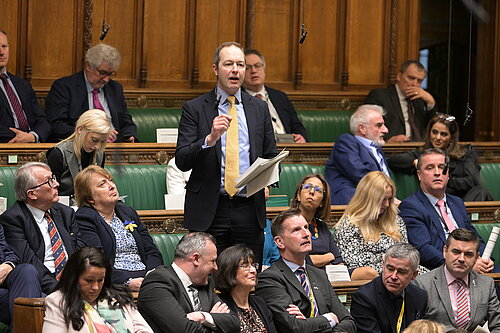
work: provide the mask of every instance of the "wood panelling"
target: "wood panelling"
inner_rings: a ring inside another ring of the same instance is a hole
[[[18,34],[17,26],[19,25],[19,21],[18,23],[21,1],[15,0],[3,0],[1,5],[2,9],[2,17],[9,18],[8,20],[1,19],[0,24],[0,30],[5,31],[8,35],[9,47],[9,51],[10,55],[8,65],[8,70],[15,73],[19,70],[17,67],[19,63],[18,59],[22,54],[18,45],[19,40],[22,40]]]

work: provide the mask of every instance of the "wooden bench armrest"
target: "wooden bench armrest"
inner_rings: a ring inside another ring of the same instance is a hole
[[[35,307],[43,307],[45,303],[45,298],[33,298],[19,297],[14,300],[14,304],[17,305]]]

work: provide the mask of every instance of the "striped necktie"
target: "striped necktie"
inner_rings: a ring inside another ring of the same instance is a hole
[[[456,299],[457,311],[455,317],[458,329],[459,328],[465,329],[470,321],[470,309],[469,302],[468,291],[465,286],[465,282],[460,279],[456,279],[453,283],[457,286],[456,293]]]
[[[0,74],[0,78],[2,81],[9,101],[13,109],[14,114],[17,119],[19,129],[26,132],[29,131],[29,126],[27,118],[21,104],[14,91],[10,85],[7,77],[5,73]]]
[[[47,211],[44,216],[48,223],[48,230],[49,232],[51,245],[54,257],[55,273],[56,279],[59,280],[62,273],[64,267],[67,261],[66,253],[61,238],[53,220]]]
[[[309,298],[311,305],[311,310],[310,317],[315,317],[319,315],[319,313],[316,305],[314,299],[313,294],[310,289],[307,279],[306,274],[304,267],[301,266],[295,271],[299,274],[300,282],[305,292],[305,293]]]
[[[201,304],[200,302],[198,290],[194,284],[190,284],[192,285],[188,286],[189,291],[192,293],[193,301],[193,310],[196,311],[201,311]]]

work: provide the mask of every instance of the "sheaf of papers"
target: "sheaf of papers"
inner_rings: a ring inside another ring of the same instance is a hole
[[[325,267],[328,278],[330,282],[347,281],[351,281],[348,271],[347,266],[343,265],[326,265]]]
[[[289,151],[282,150],[278,155],[271,159],[257,158],[253,164],[236,180],[236,187],[240,188],[246,185],[247,187],[247,198],[265,187],[279,181],[279,163],[289,155]]]

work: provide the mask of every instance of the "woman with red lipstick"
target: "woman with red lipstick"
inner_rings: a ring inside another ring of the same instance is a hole
[[[119,332],[148,333],[153,331],[135,307],[132,297],[124,287],[112,286],[110,264],[100,249],[92,247],[83,247],[69,257],[55,291],[45,299],[45,315],[42,333],[64,333],[75,332],[114,333]]]
[[[444,114],[438,114],[430,120],[427,128],[424,147],[420,150],[416,150],[393,156],[387,159],[388,164],[392,171],[416,174],[416,162],[422,151],[428,148],[438,148],[445,151],[450,159],[449,164],[449,179],[446,192],[453,195],[461,197],[465,201],[489,201],[493,200],[491,193],[483,186],[480,177],[480,166],[478,161],[478,157],[470,145],[463,145],[459,143],[459,129],[454,117]]]
[[[398,242],[408,243],[407,231],[404,221],[398,214],[398,210],[394,201],[396,190],[394,183],[385,173],[378,171],[373,171],[364,176],[358,184],[355,194],[347,206],[343,215],[336,226],[336,238],[338,246],[349,269],[366,266],[372,267],[380,274],[382,270],[382,255],[393,245]],[[420,266],[418,271],[429,271]]]
[[[325,265],[331,264],[336,265],[341,264],[345,264],[341,254],[325,222],[330,217],[331,211],[329,186],[322,174],[311,174],[305,176],[298,184],[294,195],[291,201],[290,208],[300,209],[302,215],[308,223],[312,241],[312,249],[306,260],[310,260],[313,265],[322,269]],[[372,279],[379,274],[370,267],[358,267],[350,271],[352,281],[353,280]]]
[[[133,291],[139,291],[143,279],[147,272],[163,264],[162,255],[154,244],[145,226],[141,221],[137,213],[133,208],[118,202],[119,194],[111,174],[106,170],[97,166],[90,166],[78,173],[75,179],[75,198],[79,208],[75,215],[81,234],[82,239],[89,245],[102,249],[104,253],[111,263],[113,270],[113,283],[125,284]]]

